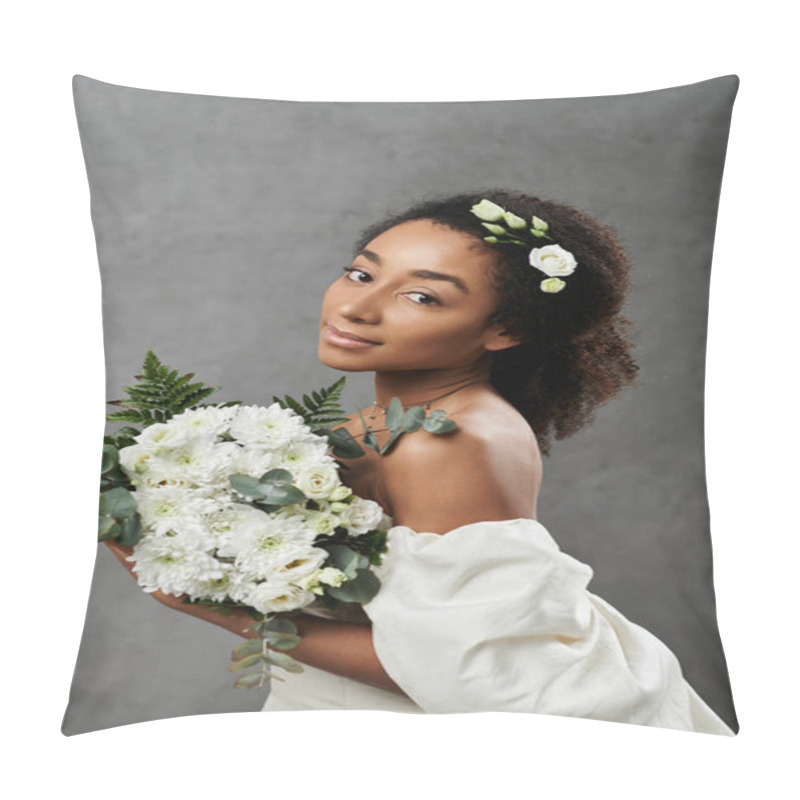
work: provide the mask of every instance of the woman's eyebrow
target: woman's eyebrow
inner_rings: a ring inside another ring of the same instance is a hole
[[[433,280],[445,281],[450,282],[460,289],[463,293],[468,294],[472,293],[462,279],[455,276],[425,269],[416,269],[410,275],[417,277]],[[380,266],[382,262],[380,257],[377,253],[365,248],[356,253],[356,257],[361,256],[374,263]]]

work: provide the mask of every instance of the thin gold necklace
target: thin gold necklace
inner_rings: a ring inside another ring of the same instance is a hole
[[[417,406],[422,406],[425,410],[429,410],[432,403],[436,402],[438,400],[448,396],[469,386],[481,383],[490,383],[490,381],[482,380],[478,380],[457,388],[437,397],[431,399],[427,401],[414,404]],[[370,420],[374,420],[378,412],[377,410],[379,407],[383,411],[384,415],[389,407],[379,403],[376,398],[373,404],[373,410],[369,417]],[[385,431],[389,429],[381,429]]]

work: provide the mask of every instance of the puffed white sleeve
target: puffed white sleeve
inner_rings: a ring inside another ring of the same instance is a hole
[[[733,736],[733,732],[701,699],[683,677],[677,657],[657,638],[586,589],[593,575],[592,568],[561,552],[545,527],[535,520],[521,519],[467,524],[442,535],[417,531],[405,526],[394,526],[388,533],[389,549],[377,573],[382,582],[379,592],[363,609],[371,620],[374,648],[386,672],[423,711],[433,713],[504,711],[539,713],[631,723]]]

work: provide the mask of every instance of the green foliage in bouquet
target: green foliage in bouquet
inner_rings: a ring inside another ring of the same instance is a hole
[[[195,373],[188,373],[180,377],[177,370],[173,370],[162,364],[150,348],[146,355],[141,374],[135,376],[140,383],[123,389],[128,395],[128,399],[108,401],[108,404],[123,407],[123,411],[107,414],[106,419],[110,421],[128,422],[146,427],[152,424],[166,422],[172,417],[188,409],[202,407],[206,404],[199,402],[222,387],[209,387],[200,382],[190,383]],[[231,401],[219,405],[224,406],[238,405],[241,401]]]
[[[283,399],[273,395],[273,402],[277,402],[282,408],[291,410],[303,418],[304,422],[315,434],[326,436],[332,446],[334,457],[350,459],[362,456],[364,451],[345,429],[332,430],[330,426],[339,425],[348,421],[347,415],[338,403],[345,384],[345,376],[343,376],[329,387],[302,396],[304,405],[286,394]]]
[[[232,650],[231,660],[235,662],[229,669],[235,671],[259,665],[261,669],[241,674],[234,683],[234,688],[260,688],[267,684],[271,678],[284,679],[270,671],[270,666],[277,666],[293,673],[299,673],[303,671],[302,665],[290,656],[277,650],[291,649],[301,641],[295,625],[289,619],[278,617],[260,619],[247,629],[255,631],[259,638],[249,638]]]
[[[122,410],[107,414],[107,421],[129,423],[104,439],[100,483],[98,542],[115,539],[122,545],[134,546],[142,539],[143,527],[130,480],[120,464],[119,450],[136,444],[136,437],[151,424],[164,423],[182,412],[209,406],[201,402],[219,388],[192,381],[194,373],[181,374],[161,363],[153,351],[148,349],[137,384],[124,388],[128,398],[108,402]],[[353,538],[345,528],[339,528],[318,538],[314,544],[330,554],[326,563],[345,574],[340,585],[327,585],[319,600],[333,610],[341,602],[365,604],[376,595],[381,583],[369,567],[381,564],[381,555],[387,551],[387,531],[373,530]],[[258,637],[245,641],[232,652],[233,672],[260,664],[258,671],[239,674],[235,688],[262,687],[273,675],[269,667],[278,666],[291,672],[301,672],[303,667],[286,653],[276,652],[293,648],[299,641],[296,625],[288,618],[302,610],[267,614],[243,605],[255,621],[251,627]],[[281,400],[273,395],[273,401],[299,415],[314,434],[328,438],[334,457],[348,459],[363,456],[364,451],[347,430],[330,428],[349,421],[339,402],[345,382],[344,375],[330,386],[302,396],[302,404],[288,395]],[[230,476],[231,487],[252,505],[270,514],[287,505],[305,504],[312,509],[320,508],[293,483],[295,477],[286,469],[271,469],[258,478],[243,474]],[[387,443],[379,449],[372,429],[360,417],[365,429],[364,445],[384,455],[402,434],[422,429],[437,435],[457,428],[441,409],[431,412],[429,418],[422,407],[403,408],[399,398],[393,397],[386,418],[391,435]],[[187,598],[183,602],[204,604],[228,614],[232,604]],[[242,401],[230,401],[217,406],[238,406]],[[337,462],[345,470],[347,465]]]
[[[135,438],[144,428],[156,423],[162,423],[190,408],[199,408],[205,406],[201,401],[221,387],[207,387],[201,382],[190,383],[195,373],[188,373],[182,376],[162,363],[150,348],[146,354],[141,373],[135,376],[139,383],[124,389],[128,399],[108,401],[109,405],[118,406],[124,410],[106,414],[106,421],[132,423],[141,427],[124,426],[113,434],[104,436],[101,467],[98,542],[113,538],[125,546],[134,546],[141,539],[142,527],[135,500],[130,490],[130,480],[119,465],[119,450],[135,444]],[[241,401],[230,401],[220,406],[238,405]]]

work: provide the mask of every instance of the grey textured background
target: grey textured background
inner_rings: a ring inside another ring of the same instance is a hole
[[[340,375],[316,361],[318,313],[323,292],[348,262],[357,232],[389,210],[399,210],[430,192],[465,191],[494,185],[521,189],[580,207],[618,229],[633,264],[633,289],[628,305],[641,371],[637,383],[599,411],[595,424],[555,446],[546,466],[538,516],[566,552],[594,567],[592,590],[662,639],[677,654],[690,684],[736,730],[726,665],[716,625],[703,444],[703,396],[709,277],[718,198],[732,105],[739,84],[735,75],[655,92],[593,98],[433,103],[305,102],[215,97],[126,88],[75,76],[76,111],[89,180],[102,283],[107,400],[120,398],[151,347],[166,364],[224,389],[209,399],[267,403],[274,394],[297,394],[329,384]],[[265,693],[231,689],[229,652],[240,639],[223,629],[167,609],[141,591],[105,548],[99,548],[81,645],[63,730],[68,735],[177,715],[259,710]],[[371,374],[349,374],[344,406],[351,409],[371,401]]]

